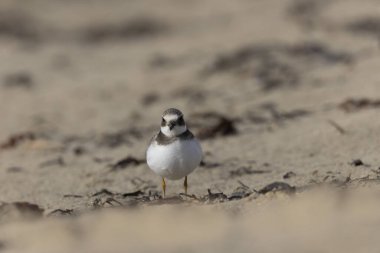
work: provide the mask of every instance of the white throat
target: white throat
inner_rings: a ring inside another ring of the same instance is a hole
[[[161,131],[165,136],[169,137],[173,137],[178,136],[185,132],[186,132],[187,128],[186,125],[180,126],[176,125],[171,131],[169,127],[170,126],[165,126],[161,127]]]

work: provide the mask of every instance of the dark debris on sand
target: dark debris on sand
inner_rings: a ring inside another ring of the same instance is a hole
[[[326,121],[328,122],[327,123],[331,125],[334,128],[341,134],[343,135],[347,133],[347,131],[340,125],[336,122],[330,119]]]
[[[153,205],[176,204],[191,202],[202,203],[207,204],[218,203],[246,198],[257,191],[252,190],[247,186],[240,182],[241,185],[235,189],[232,193],[228,195],[222,192],[212,192],[211,189],[207,189],[207,194],[199,196],[181,193],[176,196],[174,196],[163,198],[160,192],[152,190],[147,191],[137,190],[133,192],[121,193],[116,193],[106,189],[104,189],[91,195],[91,204],[94,208],[107,207],[134,207],[140,204]]]
[[[91,195],[91,204],[94,208],[107,207],[134,207],[141,204],[153,205],[176,204],[191,202],[207,204],[219,203],[243,199],[254,194],[265,194],[269,192],[283,192],[289,194],[296,192],[296,188],[286,183],[280,182],[275,182],[268,185],[259,191],[252,189],[248,186],[240,181],[238,181],[239,185],[232,193],[228,194],[221,191],[215,192],[211,191],[211,189],[207,189],[207,194],[198,196],[181,193],[176,196],[174,196],[163,198],[160,192],[153,190],[145,191],[141,190],[137,190],[133,192],[121,193],[113,192],[107,189],[103,189]]]
[[[296,189],[295,187],[283,182],[274,182],[272,183],[267,185],[260,190],[259,189],[258,193],[263,194],[265,194],[269,192],[277,192],[279,191],[284,192],[290,194],[295,193]]]
[[[247,119],[251,123],[261,125],[274,123],[276,124],[280,124],[284,123],[288,121],[297,120],[309,116],[313,114],[313,112],[305,109],[281,110],[278,108],[277,104],[273,103],[267,103],[260,105],[257,109],[247,111],[244,115],[244,119]]]
[[[102,24],[87,28],[83,33],[83,38],[85,42],[92,43],[103,43],[108,41],[127,40],[133,40],[156,36],[168,30],[167,26],[159,20],[155,20],[148,18],[139,18],[134,20],[130,20],[114,24]]]
[[[112,197],[108,197],[106,198],[95,198],[93,202],[92,201],[92,205],[95,209],[105,207],[116,207],[127,206],[124,204]]]
[[[144,194],[145,193],[140,190],[138,190],[134,192],[124,193],[121,195],[124,197],[134,197],[139,196]]]
[[[317,66],[325,67],[329,65],[341,64],[345,65],[352,64],[354,57],[350,53],[330,48],[328,45],[317,41],[311,41],[292,45],[286,44],[258,45],[249,46],[238,49],[234,52],[220,55],[208,66],[200,74],[206,77],[215,74],[224,72],[241,73],[253,73],[254,78],[256,78],[263,91],[270,91],[278,88],[291,87],[299,85],[306,74]]]
[[[72,209],[56,209],[52,211],[46,216],[57,216],[55,217],[64,216],[72,216],[74,214],[74,210]]]
[[[227,194],[226,196],[223,192],[212,193],[210,189],[208,189],[208,194],[202,197],[201,200],[205,202],[212,202],[217,200],[218,201],[223,201],[228,200]]]
[[[0,241],[0,251],[4,250],[5,248],[6,250],[6,243],[4,241]]]
[[[292,172],[294,171],[290,171],[288,172],[283,175],[283,179],[288,179],[292,178],[296,176],[296,173]]]
[[[23,71],[25,72],[18,72],[9,74],[5,76],[3,82],[3,86],[7,88],[23,88],[28,89],[32,88],[35,84],[35,83],[32,76],[29,72]]]
[[[151,92],[146,94],[142,97],[141,102],[141,104],[144,106],[150,106],[159,101],[160,97],[158,94],[158,93]]]
[[[8,173],[19,173],[24,171],[24,168],[23,167],[15,166],[11,166],[13,167],[8,167],[7,170]]]
[[[258,174],[262,174],[269,173],[272,171],[266,170],[255,170],[253,169],[249,166],[243,166],[233,170],[232,169],[229,173],[229,176],[233,178],[234,177],[238,177],[246,175]]]
[[[365,163],[360,159],[354,159],[351,163],[350,161],[350,165],[357,167],[359,166],[370,167],[370,165]]]
[[[10,10],[4,11],[0,11],[0,37],[4,37],[16,39],[25,42],[38,42],[41,38],[41,32],[37,25],[35,21],[25,13],[17,11],[8,11]]]
[[[214,112],[207,112],[201,113],[194,114],[190,116],[193,123],[198,121],[204,123],[193,126],[197,129],[196,137],[202,140],[206,139],[210,139],[222,136],[226,136],[233,135],[237,134],[237,129],[235,125],[236,121],[218,113]],[[203,120],[207,118],[207,121]],[[200,125],[202,127],[196,127]]]
[[[111,196],[115,195],[114,193],[106,189],[101,189],[101,190],[97,192],[90,196],[95,197],[101,195],[106,195]]]
[[[15,134],[10,136],[7,140],[0,144],[0,150],[3,149],[9,149],[17,147],[19,145],[24,142],[28,141],[32,141],[36,139],[37,138],[35,133],[31,132],[23,132],[21,133]]]
[[[139,190],[131,193],[112,193],[105,189],[93,196],[97,196],[96,205],[105,204],[110,204],[110,201],[123,205],[122,203],[127,203],[127,207],[132,200],[135,205],[139,203],[152,204],[156,205],[165,204],[174,204],[183,203],[186,201],[194,201],[206,204],[223,202],[243,199],[253,194],[254,193],[265,194],[269,192],[284,192],[290,194],[295,192],[296,188],[281,182],[276,182],[268,185],[259,191],[252,189],[240,182],[240,186],[235,189],[232,193],[228,195],[220,191],[218,192],[212,192],[210,188],[207,190],[207,194],[200,196],[190,195],[182,193],[177,196],[168,198],[164,198],[157,192],[152,193],[152,192],[147,193]],[[102,201],[101,199],[101,195],[105,195]]]
[[[210,162],[204,159],[200,162],[200,165],[198,166],[203,167],[208,169],[215,168],[221,166],[221,164],[216,162]]]
[[[305,29],[311,29],[316,28],[320,20],[320,14],[324,7],[325,7],[326,1],[320,0],[294,0],[293,2],[288,9],[288,16],[291,18],[298,24]]]
[[[98,141],[99,146],[103,146],[109,148],[116,148],[123,145],[131,145],[133,140],[137,140],[141,139],[143,135],[141,131],[135,127],[131,127],[131,128],[119,130],[119,131],[109,133],[105,133],[102,135]]]
[[[378,17],[367,17],[354,21],[347,25],[347,29],[352,32],[355,33],[367,35],[372,36],[379,38],[380,38],[380,17],[376,16]]]
[[[141,190],[133,191],[135,192],[119,193],[113,192],[107,189],[103,189],[95,193],[90,196],[91,198],[96,197],[92,202],[92,207],[98,208],[104,206],[124,206],[129,207],[137,205],[139,203],[145,203],[162,197],[151,191],[147,193]]]
[[[134,207],[140,204],[153,205],[176,204],[184,203],[188,201],[195,201],[199,203],[209,203],[222,202],[239,199],[249,196],[251,192],[247,193],[249,191],[245,190],[236,191],[230,196],[228,196],[222,192],[217,192],[215,193],[208,189],[207,194],[199,197],[182,193],[176,196],[162,198],[161,193],[154,191],[145,192],[141,190],[125,193],[115,193],[110,191],[106,189],[102,189],[102,190],[90,196],[94,199],[92,199],[91,204],[94,208],[107,207]]]
[[[359,98],[358,98],[351,98],[347,99],[338,105],[339,108],[348,113],[353,112],[359,111],[359,110],[375,108],[380,108],[380,99]]]
[[[240,181],[237,182],[241,185],[235,189],[228,198],[228,200],[239,200],[247,197],[254,193],[257,193],[257,191],[249,189],[251,188],[249,187],[242,182]]]
[[[330,48],[326,44],[315,41],[305,42],[292,45],[284,44],[260,45],[255,45],[244,47],[235,51],[235,52],[225,54],[218,56],[209,67],[205,69],[205,74],[211,74],[235,70],[243,66],[252,61],[255,61],[265,63],[272,61],[280,60],[281,56],[291,58],[300,61],[304,64],[309,64],[318,62],[332,64],[345,64],[349,63],[353,60],[353,56],[349,52],[335,50]],[[308,63],[304,60],[310,61]]]
[[[29,219],[38,218],[43,216],[44,209],[35,204],[27,202],[13,202],[9,203],[5,202],[0,202],[0,223],[3,222],[9,221],[14,219],[25,218]]]
[[[81,156],[87,153],[87,151],[84,147],[80,146],[76,146],[72,151],[74,155],[79,156]]]
[[[280,87],[289,87],[298,85],[300,81],[299,75],[296,69],[295,69],[290,65],[286,63],[276,60],[267,60],[262,62],[261,64],[256,67],[255,72],[255,76],[261,86],[262,86],[263,90],[271,90]]]
[[[127,157],[122,159],[118,161],[114,164],[110,165],[112,171],[115,171],[124,169],[130,166],[137,166],[146,162],[145,159],[139,159],[132,156],[127,156]]]
[[[283,111],[278,109],[277,105],[273,103],[266,103],[268,104],[264,104],[260,107],[264,110],[265,110],[270,113],[270,117],[269,120],[272,121],[277,122],[289,120],[293,120],[307,116],[308,116],[313,113],[312,112],[302,109],[296,109],[288,111]]]
[[[335,50],[330,48],[326,45],[318,42],[308,42],[306,43],[296,44],[285,49],[288,54],[294,57],[305,60],[315,61],[319,61],[330,64],[348,64],[352,62],[353,56],[347,52]]]
[[[66,194],[62,196],[65,198],[83,198],[83,196],[78,194]]]
[[[122,193],[113,192],[107,189],[103,189],[93,194],[88,196],[90,205],[93,209],[110,208],[133,208],[142,205],[171,205],[191,203],[206,204],[214,204],[240,200],[252,196],[254,200],[260,195],[264,195],[270,193],[283,193],[291,195],[298,191],[303,191],[311,188],[310,185],[303,187],[295,187],[283,182],[274,182],[267,185],[258,191],[249,187],[240,181],[237,182],[240,184],[232,193],[228,194],[221,191],[215,192],[208,188],[206,194],[198,196],[181,193],[177,195],[163,198],[160,192],[156,191],[148,191],[138,190],[130,192]],[[324,181],[313,185],[314,187],[320,185],[327,185],[344,189],[350,185],[358,183],[363,184],[380,182],[380,177],[378,172],[374,170],[375,178],[368,175],[364,177],[352,179],[350,175],[345,180],[340,180],[336,178],[330,181]],[[12,203],[7,205],[15,206],[22,212],[37,214],[37,217],[41,216],[44,210],[35,205],[27,203]],[[71,216],[79,214],[75,209],[55,209],[45,216]],[[0,219],[2,216],[2,205],[0,205]],[[9,210],[4,211],[9,213]]]

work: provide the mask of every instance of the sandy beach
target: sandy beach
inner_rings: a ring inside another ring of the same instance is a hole
[[[48,0],[2,0],[0,7],[0,252],[296,252],[377,252],[380,246],[376,235],[380,232],[380,116],[380,3],[376,0],[207,0],[177,1],[127,0],[88,0],[70,1]],[[161,180],[146,166],[145,153],[151,137],[159,130],[162,111],[171,107],[181,109],[192,132],[199,138],[204,152],[202,164],[189,177],[189,196],[184,195],[181,181],[167,181],[167,198],[161,199]]]

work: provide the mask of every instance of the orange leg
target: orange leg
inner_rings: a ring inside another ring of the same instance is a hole
[[[186,195],[187,193],[188,185],[187,181],[187,177],[186,175],[184,182],[184,189]]]
[[[164,177],[162,177],[162,188],[163,198],[165,198],[166,188],[166,183]]]

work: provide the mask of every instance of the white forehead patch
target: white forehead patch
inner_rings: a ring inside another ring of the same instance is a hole
[[[174,114],[169,114],[164,116],[165,121],[169,121],[176,120],[178,119],[178,115]]]

